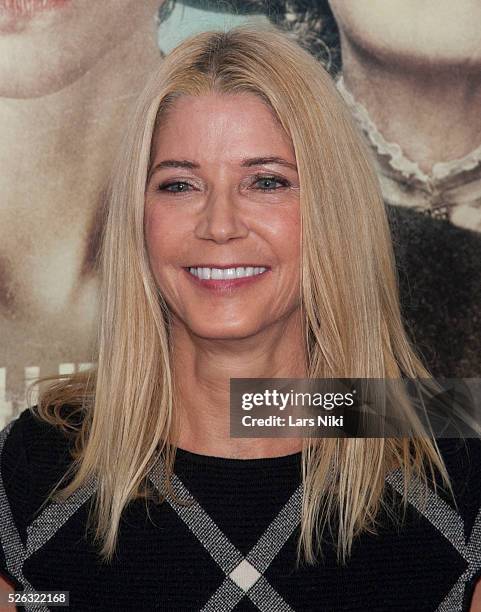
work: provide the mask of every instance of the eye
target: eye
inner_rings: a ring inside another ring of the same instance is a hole
[[[257,176],[254,181],[254,185],[258,185],[260,186],[255,188],[265,191],[273,191],[283,187],[287,187],[291,184],[285,179],[279,177],[273,176]]]
[[[172,181],[174,182],[169,182],[161,184],[157,187],[157,191],[166,191],[172,193],[183,193],[189,190],[191,186],[190,184],[184,181]]]

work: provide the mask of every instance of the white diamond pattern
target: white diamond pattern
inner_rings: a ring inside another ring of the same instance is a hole
[[[256,581],[260,578],[261,575],[245,558],[228,576],[241,588],[246,592],[251,588]]]

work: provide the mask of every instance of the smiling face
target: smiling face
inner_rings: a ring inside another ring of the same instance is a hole
[[[236,338],[247,337],[292,314],[299,308],[300,240],[299,181],[292,143],[266,104],[254,94],[212,94],[197,97],[185,96],[178,99],[163,120],[153,140],[153,162],[146,188],[144,221],[147,250],[156,282],[175,318],[196,335],[207,338]]]

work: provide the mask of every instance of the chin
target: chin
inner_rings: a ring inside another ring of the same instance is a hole
[[[259,331],[259,327],[256,326],[239,323],[235,325],[230,324],[223,325],[217,320],[214,325],[195,325],[189,326],[191,332],[195,335],[204,339],[221,340],[233,340],[246,338],[254,335]]]
[[[59,71],[56,72],[54,68],[50,71],[48,69],[42,70],[41,66],[39,70],[31,69],[21,74],[12,75],[10,70],[4,69],[0,65],[0,97],[19,99],[30,99],[40,97],[58,92],[79,79],[84,73],[75,69],[63,72]]]

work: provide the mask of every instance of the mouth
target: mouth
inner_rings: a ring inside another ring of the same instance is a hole
[[[189,266],[185,268],[189,273],[203,280],[232,280],[238,278],[243,278],[255,276],[264,273],[269,267],[256,264],[249,264],[243,265],[237,264],[238,265],[196,266]]]
[[[0,0],[0,16],[2,12],[15,17],[29,17],[38,12],[63,6],[63,5],[67,4],[68,0]]]
[[[264,278],[271,270],[269,266],[252,263],[253,264],[206,265],[198,265],[188,266],[183,268],[190,279],[198,286],[207,289],[220,292],[230,292],[233,290],[258,281]]]

